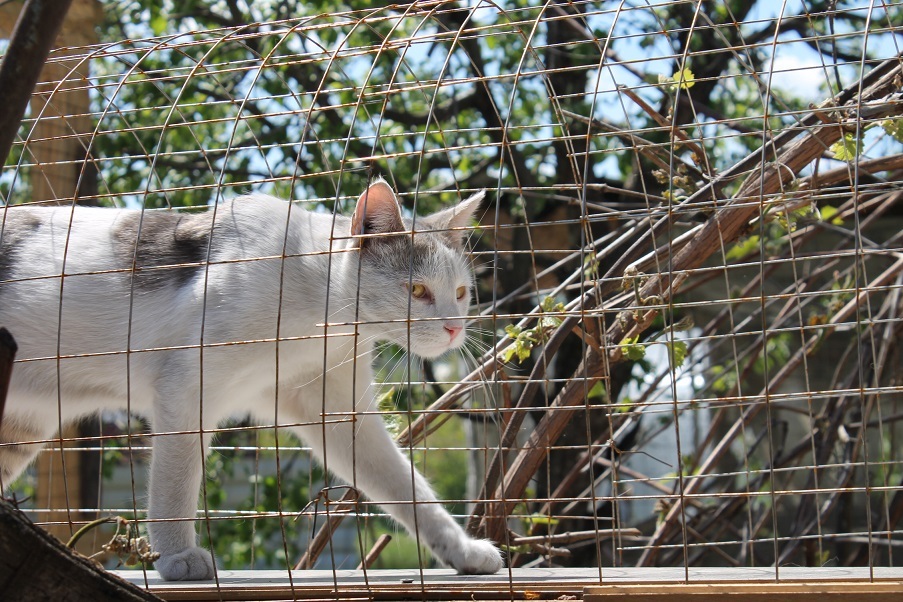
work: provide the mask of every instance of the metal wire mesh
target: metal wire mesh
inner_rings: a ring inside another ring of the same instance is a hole
[[[431,211],[485,188],[489,195],[469,240],[476,287],[466,352],[426,363],[388,346],[376,361],[383,416],[462,522],[504,547],[510,566],[644,567],[753,566],[824,565],[881,567],[899,564],[903,510],[901,310],[903,119],[900,2],[688,3],[550,3],[534,6],[424,2],[207,28],[212,20],[188,14],[174,32],[155,35],[147,23],[128,24],[120,41],[66,48],[54,53],[0,180],[3,204],[87,204],[166,212],[215,204],[253,189],[294,200],[305,209],[350,215],[356,197],[375,174],[386,177],[411,215]],[[396,533],[380,509],[325,474],[281,423],[253,424],[238,420],[216,427],[199,514],[201,538],[225,568],[355,567],[381,533]],[[46,444],[39,470],[3,487],[31,516],[68,534],[98,515],[121,513],[145,521],[144,465],[151,434],[138,416],[106,413],[51,437],[1,442]],[[173,352],[173,348],[122,348],[96,353],[59,349],[53,361]],[[429,556],[410,545],[396,548],[400,566],[430,566]],[[259,345],[262,341],[198,339],[192,350]],[[356,419],[351,411],[322,417],[325,423]],[[49,358],[23,354],[16,367]],[[14,314],[5,325],[20,339]],[[54,486],[64,503],[49,501]]]

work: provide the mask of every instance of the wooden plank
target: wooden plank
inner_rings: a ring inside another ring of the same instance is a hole
[[[491,576],[458,575],[451,569],[429,569],[424,571],[408,570],[346,570],[332,571],[326,570],[292,571],[290,583],[287,571],[218,571],[219,587],[213,582],[191,584],[164,582],[154,570],[147,573],[146,587],[161,598],[172,601],[221,600],[225,601],[302,599],[307,600],[352,600],[356,599],[381,600],[421,599],[426,600],[527,600],[539,597],[547,599],[566,595],[580,597],[585,586],[598,582],[598,572],[585,569],[514,569],[510,578],[507,572]],[[121,571],[117,573],[139,586],[145,583],[143,574],[132,571]]]
[[[119,575],[169,601],[221,600],[225,601],[302,599],[307,600],[394,600],[411,599],[434,600],[513,600],[556,599],[562,596],[588,600],[610,600],[618,596],[629,596],[630,602],[646,599],[662,601],[662,596],[714,600],[716,596],[739,601],[760,601],[793,598],[812,601],[817,596],[827,601],[840,599],[876,601],[903,600],[903,568],[831,567],[814,568],[788,567],[779,569],[780,581],[776,581],[775,569],[768,567],[731,569],[709,568],[684,569],[678,568],[605,568],[601,569],[514,569],[489,576],[464,576],[445,569],[411,570],[328,571],[292,571],[290,582],[288,571],[218,571],[218,582],[188,583],[163,582],[153,570],[145,575],[136,571],[119,571]]]
[[[785,600],[798,600],[807,602],[834,601],[897,602],[903,601],[903,581],[885,581],[868,583],[854,582],[765,583],[657,584],[626,585],[622,584],[589,587],[584,590],[583,602],[603,602],[616,599],[624,599],[633,602],[687,602],[698,600],[718,600],[725,599],[731,602],[775,602]]]

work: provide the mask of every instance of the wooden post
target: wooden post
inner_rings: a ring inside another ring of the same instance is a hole
[[[106,571],[92,561],[68,549],[41,529],[37,528],[16,508],[0,498],[0,590],[4,600],[90,600],[94,602],[160,602],[160,598]]]
[[[76,188],[85,157],[85,150],[93,124],[90,116],[88,66],[77,58],[62,60],[67,55],[80,56],[83,52],[77,47],[97,43],[95,28],[102,16],[100,4],[95,0],[73,0],[54,47],[64,49],[53,51],[51,59],[42,70],[31,101],[31,119],[40,117],[27,134],[24,163],[35,164],[28,171],[32,188],[31,202],[69,203],[77,197]],[[0,37],[8,39],[22,6],[22,2],[0,3]]]
[[[95,0],[73,0],[53,47],[64,49],[54,51],[42,71],[31,100],[31,119],[38,119],[29,130],[21,135],[26,136],[24,163],[33,165],[27,169],[32,193],[30,199],[11,198],[12,202],[30,201],[43,203],[68,204],[77,201],[88,139],[93,126],[90,114],[88,64],[77,57],[84,53],[78,47],[97,42],[95,28],[102,15],[100,4]],[[77,443],[64,441],[63,448],[53,446],[38,456],[35,505],[50,510],[37,516],[37,522],[61,522],[65,524],[47,525],[47,531],[66,541],[72,533],[72,522],[84,517],[67,509],[81,507],[84,497],[81,489],[82,453],[76,450]],[[0,3],[0,37],[9,37],[24,2]],[[60,436],[61,440],[78,437],[80,433],[78,425],[66,425]],[[72,60],[60,59],[72,55]]]
[[[4,109],[0,114],[0,157],[6,162],[35,86],[40,77],[40,72],[53,46],[54,39],[60,30],[71,0],[27,0],[10,26],[9,44],[0,63],[0,90],[2,94]]]
[[[11,334],[4,328],[0,327],[0,426],[2,426],[3,413],[5,406],[5,401],[12,370],[14,358],[17,351],[17,346]]]

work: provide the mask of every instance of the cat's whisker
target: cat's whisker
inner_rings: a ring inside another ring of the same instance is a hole
[[[350,363],[352,363],[367,357],[369,355],[373,355],[373,359],[378,356],[377,346],[369,346],[369,349],[355,354],[355,349],[367,347],[370,342],[380,338],[380,335],[372,335],[361,340],[359,344],[352,347],[343,359],[334,365],[329,366],[324,373],[327,374]],[[298,385],[293,389],[300,389],[308,386],[321,377],[317,376],[303,384]]]
[[[485,261],[479,262],[470,262],[471,269],[475,272],[479,269],[486,267],[491,267],[494,262],[490,259]]]
[[[475,336],[469,336],[464,346],[467,347],[474,363],[474,368],[478,367],[487,359],[493,349],[493,345]]]
[[[406,350],[402,347],[396,347],[396,351],[387,362],[395,361],[394,362],[387,372],[390,377],[397,372],[401,363],[406,357]],[[401,376],[398,380],[402,381],[405,380],[407,372],[407,366],[405,363],[404,369]]]
[[[482,389],[487,400],[492,408],[499,408],[493,388],[487,380],[482,371],[479,375],[479,385]],[[465,346],[461,348],[462,355],[465,359],[465,361],[469,358],[473,364],[475,369],[479,367],[481,363],[474,355],[470,349]],[[493,419],[494,421],[498,418],[494,415]]]

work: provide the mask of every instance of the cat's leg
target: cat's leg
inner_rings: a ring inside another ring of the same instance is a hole
[[[185,431],[196,430],[199,420],[197,404],[182,396],[169,397],[165,406],[158,402],[154,412],[154,432],[159,433],[152,438],[152,454],[150,474],[148,515],[151,520],[148,527],[152,548],[161,555],[154,565],[165,580],[205,580],[214,578],[214,565],[211,553],[207,550],[197,546],[195,524],[201,481],[204,475],[205,455],[211,436],[204,433],[203,442],[199,433]]]
[[[326,417],[325,430],[317,425],[300,427],[298,432],[332,473],[354,486],[375,502],[380,503],[389,514],[428,547],[444,563],[463,574],[489,574],[497,572],[504,564],[501,553],[490,541],[472,539],[443,507],[425,478],[413,467],[407,456],[396,445],[379,413],[371,413],[375,408],[369,388],[357,406],[369,408],[370,412],[347,416]],[[327,394],[331,400],[351,399],[352,378],[327,378]],[[305,403],[318,404],[308,398]]]

